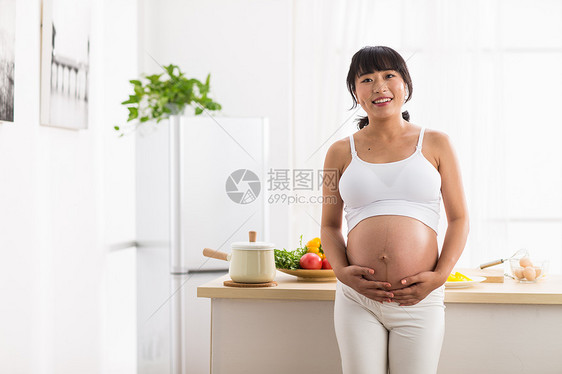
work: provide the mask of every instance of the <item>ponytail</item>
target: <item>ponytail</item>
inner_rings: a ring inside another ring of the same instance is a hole
[[[364,117],[360,117],[358,121],[358,126],[359,130],[360,130],[366,126],[368,125],[368,117],[366,116]],[[409,111],[405,111],[403,112],[402,113],[402,118],[407,121],[411,120],[410,119],[410,116],[408,112]]]

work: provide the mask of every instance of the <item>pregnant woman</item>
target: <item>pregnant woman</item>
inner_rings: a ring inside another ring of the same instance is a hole
[[[458,160],[448,137],[442,132],[424,128],[409,122],[408,112],[402,112],[402,105],[412,97],[412,83],[404,59],[390,47],[364,47],[353,56],[347,78],[347,85],[355,105],[360,104],[367,114],[359,123],[359,131],[348,138],[337,141],[329,148],[325,160],[324,170],[337,170],[337,181],[335,185],[324,184],[321,239],[325,253],[337,277],[334,323],[344,374],[403,374],[407,373],[424,374],[436,373],[444,334],[444,283],[463,251],[469,230],[468,215]],[[448,224],[440,255],[437,236],[442,198]],[[343,209],[348,226],[347,247],[342,234]]]

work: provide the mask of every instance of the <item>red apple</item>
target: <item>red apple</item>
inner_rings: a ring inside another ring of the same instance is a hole
[[[331,265],[330,264],[327,259],[323,259],[322,264],[322,269],[332,269]]]

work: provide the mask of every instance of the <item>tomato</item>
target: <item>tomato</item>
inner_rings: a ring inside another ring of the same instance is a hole
[[[320,237],[319,239],[318,237],[309,241],[306,246],[307,248],[310,247],[320,247],[321,243]]]
[[[332,268],[327,259],[323,259],[322,264],[322,269],[332,269]]]
[[[300,259],[300,267],[304,269],[321,269],[322,267],[322,260],[319,255],[318,255],[314,253],[305,253]]]

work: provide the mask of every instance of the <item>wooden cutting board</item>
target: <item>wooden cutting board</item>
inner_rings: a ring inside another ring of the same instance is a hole
[[[266,282],[262,283],[241,283],[235,282],[231,280],[226,280],[223,282],[224,286],[235,287],[248,288],[269,287],[274,287],[278,285],[279,284],[275,281]]]
[[[469,277],[469,279],[471,275],[473,276],[481,276],[487,279],[481,283],[504,283],[504,272],[503,265],[500,266],[487,268],[483,269],[475,268],[454,268],[452,272],[453,273],[457,271]]]

